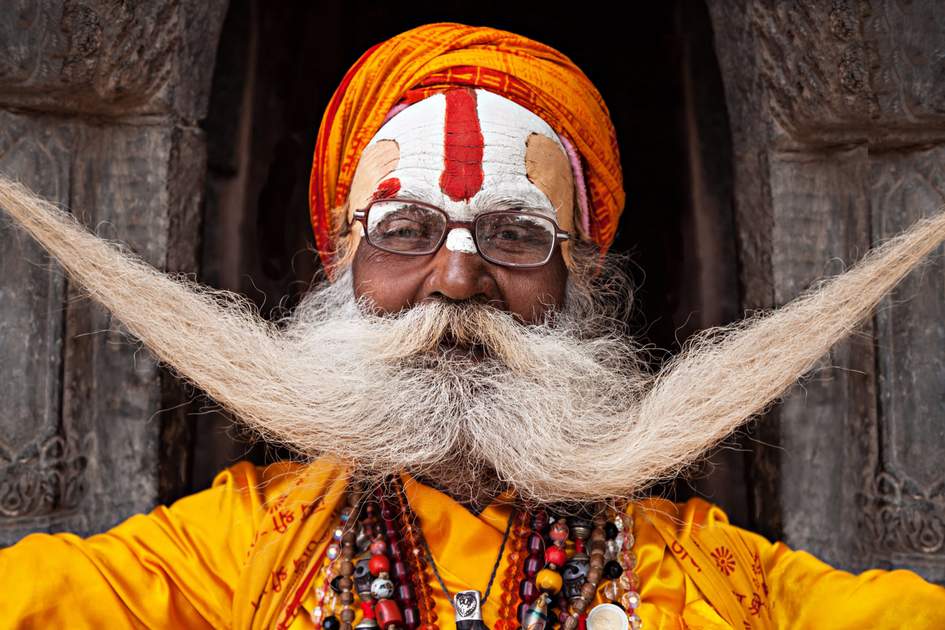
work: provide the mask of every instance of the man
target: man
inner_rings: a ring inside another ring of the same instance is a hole
[[[906,571],[868,571],[856,577],[728,524],[722,511],[698,498],[681,505],[658,499],[628,501],[656,480],[670,477],[780,395],[868,313],[883,295],[945,237],[945,215],[925,221],[870,254],[861,264],[777,311],[702,334],[657,375],[646,372],[646,352],[623,334],[618,315],[629,290],[607,253],[623,203],[618,153],[607,108],[587,78],[563,54],[511,33],[456,24],[430,24],[372,47],[346,74],[322,121],[312,170],[312,218],[320,254],[333,281],[310,292],[292,315],[274,325],[261,320],[240,297],[166,276],[91,234],[17,185],[0,180],[0,204],[163,361],[269,439],[296,448],[310,464],[281,463],[261,470],[242,463],[221,474],[210,489],[127,521],[101,536],[32,535],[0,554],[0,582],[6,588],[0,618],[26,627],[434,628],[568,628],[945,627],[945,590]]]

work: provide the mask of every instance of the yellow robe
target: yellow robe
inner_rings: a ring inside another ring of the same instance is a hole
[[[344,488],[345,468],[324,460],[308,466],[286,463],[260,468],[242,462],[221,473],[209,489],[143,515],[134,516],[107,532],[84,539],[71,534],[34,534],[0,552],[0,627],[37,628],[312,628],[308,613],[313,604],[313,587]],[[725,513],[700,498],[680,504],[650,498],[632,505],[642,604],[638,610],[646,630],[670,628],[945,628],[945,588],[930,584],[912,572],[872,570],[855,575],[832,568],[812,556],[728,524]],[[405,491],[449,590],[484,589],[510,515],[508,504],[495,503],[476,516],[442,493],[405,476]],[[453,612],[438,584],[430,580],[441,628],[453,626]],[[495,591],[483,606],[484,622],[491,628],[497,619],[500,596]],[[507,553],[497,575],[504,576],[508,561]]]

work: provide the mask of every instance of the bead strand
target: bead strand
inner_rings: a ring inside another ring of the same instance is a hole
[[[338,582],[339,592],[338,598],[342,607],[340,615],[340,630],[353,630],[353,622],[355,618],[353,586],[355,546],[357,535],[356,519],[348,518],[339,528],[341,535],[341,558],[340,573],[341,577]],[[362,493],[358,487],[347,494],[348,506],[355,512],[362,501]],[[327,617],[323,623],[325,630],[330,630],[328,621]]]
[[[410,575],[413,583],[418,612],[419,630],[436,630],[437,614],[435,610],[435,601],[432,596],[429,584],[429,577],[419,540],[419,533],[415,529],[415,520],[404,495],[403,489],[399,484],[395,495],[400,511],[403,536],[409,551],[407,555],[407,561],[410,565]]]
[[[636,564],[636,555],[633,549],[635,542],[635,537],[633,531],[634,522],[632,517],[624,510],[615,521],[615,525],[623,535],[623,542],[620,554],[620,561],[623,571],[617,583],[624,592],[620,598],[620,604],[627,613],[631,630],[641,630],[643,623],[642,619],[635,613],[641,602],[641,598],[638,591],[640,585],[639,578],[635,572]]]
[[[393,576],[397,581],[395,598],[403,614],[403,626],[409,630],[416,630],[420,624],[420,619],[410,568],[407,563],[407,559],[404,553],[402,543],[403,525],[402,518],[399,522],[395,521],[386,532],[389,551],[393,564]],[[392,509],[385,504],[381,511]]]
[[[520,587],[525,578],[523,560],[527,536],[530,532],[529,525],[530,515],[524,510],[515,515],[516,520],[511,537],[508,544],[509,549],[508,564],[505,577],[502,583],[501,601],[499,619],[494,630],[515,630],[519,625],[517,614],[518,607],[522,599],[520,593]]]
[[[518,622],[523,628],[528,626],[525,622],[525,617],[529,609],[538,597],[540,592],[536,584],[535,579],[544,564],[543,560],[545,544],[544,536],[547,531],[549,524],[547,513],[543,510],[538,510],[533,517],[531,529],[528,535],[526,547],[528,554],[523,563],[523,572],[524,576],[519,589],[519,595],[522,600],[518,607],[516,617]]]

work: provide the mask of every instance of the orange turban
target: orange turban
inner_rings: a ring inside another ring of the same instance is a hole
[[[625,198],[616,135],[605,103],[594,85],[569,58],[548,46],[507,31],[452,23],[435,23],[414,28],[368,49],[348,71],[334,94],[323,117],[317,139],[310,183],[310,211],[317,247],[324,265],[330,270],[336,253],[336,239],[345,217],[344,207],[362,150],[383,125],[387,113],[397,105],[412,103],[458,85],[490,90],[521,105],[547,122],[579,154],[588,198],[579,202],[576,213],[582,205],[589,211],[573,223],[581,229],[581,235],[597,244],[603,255],[612,243]]]

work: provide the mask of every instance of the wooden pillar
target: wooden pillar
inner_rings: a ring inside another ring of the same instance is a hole
[[[0,21],[0,174],[17,178],[44,195],[82,214],[79,218],[102,236],[121,241],[158,269],[192,272],[196,270],[206,160],[204,135],[197,125],[205,115],[219,30],[226,8],[226,0],[162,0],[144,3],[121,3],[104,0],[15,0]],[[35,244],[3,219],[0,265],[0,546],[33,531],[97,532],[187,490],[190,442],[182,406],[190,397],[106,311],[89,300]]]
[[[922,215],[935,212],[945,199],[945,9],[932,0],[903,3],[894,0],[780,3],[773,0],[709,0],[730,118],[735,158],[735,201],[740,273],[745,309],[784,305],[817,278],[842,271],[874,245],[905,228]],[[876,316],[859,328],[858,335],[835,347],[810,379],[792,390],[779,407],[760,422],[756,435],[764,442],[755,451],[753,495],[755,516],[764,533],[846,569],[907,566],[936,581],[945,582],[945,475],[941,463],[945,440],[945,269],[940,250],[930,263],[912,274],[879,306]]]

